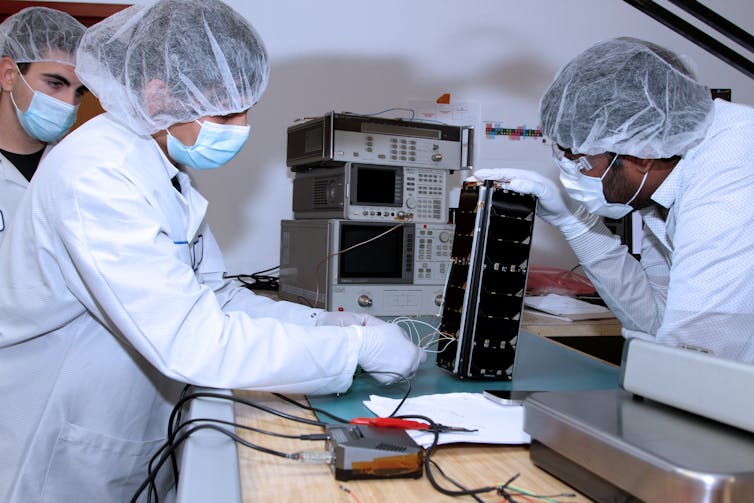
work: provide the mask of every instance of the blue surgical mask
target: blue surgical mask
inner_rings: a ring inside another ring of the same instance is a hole
[[[239,152],[248,138],[250,131],[250,126],[220,124],[208,121],[202,123],[195,121],[200,124],[201,128],[194,145],[188,147],[183,144],[168,131],[167,142],[168,155],[176,162],[197,169],[214,169],[227,163]]]
[[[19,71],[22,81],[33,91],[33,97],[26,111],[22,112],[16,104],[11,91],[10,96],[20,123],[26,132],[31,136],[45,143],[54,142],[63,137],[75,123],[78,107],[62,101],[36,90],[31,87]]]
[[[569,196],[583,204],[590,213],[614,219],[619,219],[631,212],[634,208],[629,205],[639,194],[647,178],[648,172],[644,174],[641,184],[633,196],[625,203],[611,203],[606,200],[602,181],[617,160],[619,155],[615,155],[608,167],[600,178],[587,176],[582,172],[584,164],[564,157],[556,161],[560,168],[560,180]]]

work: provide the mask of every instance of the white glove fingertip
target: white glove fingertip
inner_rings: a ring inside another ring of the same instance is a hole
[[[505,186],[510,190],[524,194],[529,194],[538,195],[538,187],[527,180],[519,179],[513,179],[508,182]]]
[[[428,357],[427,356],[427,352],[423,349],[419,348],[419,363],[420,365],[426,361]]]
[[[386,323],[385,321],[371,315],[366,314],[368,315],[364,315],[363,321],[363,325],[365,326],[369,326],[382,325]]]

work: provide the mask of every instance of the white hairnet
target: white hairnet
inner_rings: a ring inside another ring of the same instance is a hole
[[[7,18],[0,26],[0,56],[9,56],[17,63],[48,62],[55,62],[75,66],[75,52],[86,29],[81,23],[67,13],[44,7],[28,7]]]
[[[580,54],[563,68],[545,93],[540,104],[540,118],[544,135],[562,147],[571,149],[574,153],[591,154],[610,152],[647,159],[664,158],[681,155],[701,141],[712,119],[712,98],[707,88],[696,81],[689,68],[673,53],[651,43],[631,38],[619,38],[598,43]]]
[[[91,92],[96,95],[105,110],[138,134],[151,134],[177,123],[189,122],[200,117],[224,115],[246,111],[259,99],[266,86],[269,72],[268,57],[262,41],[250,23],[220,0],[160,0],[150,5],[135,5],[113,15],[93,26],[86,33],[77,54],[78,63],[76,73]]]

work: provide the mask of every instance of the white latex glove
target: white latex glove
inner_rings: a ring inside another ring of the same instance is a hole
[[[496,169],[481,169],[474,172],[474,177],[480,180],[495,180],[503,187],[520,193],[538,196],[537,215],[547,222],[559,228],[566,239],[572,239],[583,234],[592,228],[599,220],[598,216],[590,214],[583,205],[572,199],[553,181],[535,172],[527,170],[504,168]]]
[[[370,373],[373,378],[385,385],[400,380],[400,376],[409,378],[426,358],[426,353],[409,340],[403,331],[398,325],[385,323],[380,325],[368,326],[359,329],[360,347],[358,357],[358,362],[362,369]]]
[[[316,323],[317,326],[370,326],[384,324],[385,322],[373,316],[367,314],[344,311],[340,312],[334,311],[323,311],[317,314]]]

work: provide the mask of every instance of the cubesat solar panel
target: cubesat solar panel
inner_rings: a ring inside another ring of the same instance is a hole
[[[536,197],[517,193],[502,188],[492,181],[464,183],[455,217],[455,234],[453,243],[450,273],[445,292],[440,331],[451,337],[451,342],[441,341],[436,363],[461,378],[511,380],[518,332],[522,316],[536,203]]]

